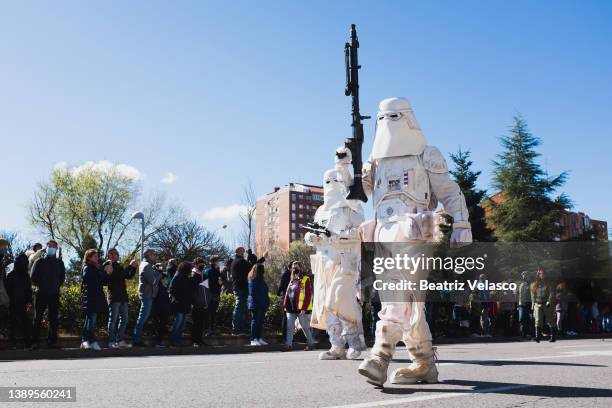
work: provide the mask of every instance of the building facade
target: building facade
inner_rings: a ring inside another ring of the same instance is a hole
[[[323,187],[296,183],[290,183],[283,187],[275,187],[273,191],[258,199],[256,205],[256,247],[258,255],[275,246],[283,250],[288,250],[290,243],[303,238],[306,232],[300,225],[313,221],[316,210],[323,202]]]
[[[561,228],[559,235],[555,239],[556,241],[589,240],[608,241],[608,226],[607,221],[596,220],[592,219],[583,212],[576,212],[565,210],[559,221]],[[504,197],[503,193],[499,192],[489,198],[496,204],[503,201]],[[486,200],[482,204],[487,218],[491,215],[492,209]],[[495,227],[492,223],[488,223],[489,227],[493,229]]]

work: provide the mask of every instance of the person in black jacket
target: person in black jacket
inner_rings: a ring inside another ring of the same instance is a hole
[[[211,297],[204,320],[204,330],[206,335],[210,335],[214,334],[216,321],[217,311],[220,301],[222,282],[220,269],[217,263],[218,262],[217,258],[213,258],[209,267],[204,270],[203,278],[208,281]]]
[[[113,349],[130,347],[131,345],[125,341],[124,337],[128,318],[128,295],[126,285],[126,279],[131,279],[138,270],[139,264],[138,260],[132,260],[128,268],[124,268],[119,262],[119,254],[116,248],[111,248],[108,252],[106,261],[103,266],[111,265],[112,269],[108,282],[108,302],[109,306],[108,327],[108,347]],[[118,323],[118,333],[117,330],[117,321]]]
[[[0,238],[0,340],[3,340],[5,335],[6,326],[8,326],[10,321],[9,306],[9,297],[5,288],[6,272],[9,266],[12,262],[12,257],[11,255],[9,241],[3,238]]]
[[[98,314],[103,313],[108,307],[104,293],[103,287],[108,281],[110,275],[113,271],[112,265],[106,265],[102,271],[99,266],[99,258],[98,251],[94,249],[88,249],[84,255],[83,261],[82,282],[81,287],[82,291],[83,307],[86,315],[81,340],[81,349],[92,349],[97,351],[102,350],[95,338],[96,321]]]
[[[164,339],[168,333],[167,325],[172,311],[168,289],[172,278],[169,273],[175,274],[168,268],[164,269],[158,264],[154,267],[161,271],[161,276],[159,282],[157,294],[153,300],[151,314],[151,318],[155,328],[156,334],[156,347],[161,348],[167,347],[167,343]]]
[[[192,321],[193,321],[192,334],[193,347],[198,347],[204,344],[202,340],[206,319],[211,301],[211,294],[209,281],[205,277],[203,272],[204,268],[204,261],[201,257],[194,260],[194,265],[191,276],[191,280],[194,293],[193,298]]]
[[[222,291],[224,293],[229,294],[233,293],[232,286],[231,265],[233,261],[232,257],[228,257],[223,263],[223,267],[221,271]]]
[[[28,257],[23,253],[16,258],[13,268],[6,276],[6,290],[10,300],[9,307],[11,321],[10,324],[10,333],[9,338],[12,348],[16,348],[16,333],[18,328],[22,329],[25,348],[31,348],[31,322],[28,315],[32,307],[32,293],[31,280],[28,271]]]
[[[233,313],[232,330],[232,334],[237,336],[242,335],[246,336],[244,329],[244,313],[248,296],[248,291],[247,276],[252,266],[244,257],[245,251],[243,247],[238,247],[235,252],[236,255],[232,262],[230,269],[232,277],[232,288],[235,298],[235,305]]]
[[[232,277],[232,286],[236,301],[233,313],[233,320],[232,325],[233,327],[232,334],[238,336],[249,336],[244,331],[244,324],[245,310],[247,305],[248,289],[247,276],[254,264],[245,259],[245,251],[244,247],[237,247],[235,253],[236,255],[231,265],[230,270]],[[263,263],[265,259],[265,255],[258,260],[256,256],[250,258],[257,261],[254,263]]]
[[[33,336],[33,347],[37,348],[39,343],[40,331],[44,313],[48,310],[48,315],[49,327],[47,339],[47,344],[49,348],[57,348],[60,293],[60,287],[65,281],[66,274],[63,261],[57,257],[58,245],[56,241],[50,240],[47,244],[45,256],[38,259],[33,265],[31,278],[33,285],[37,287],[35,298],[35,314]]]
[[[180,347],[185,324],[186,316],[191,310],[193,299],[193,287],[190,275],[192,268],[192,263],[188,262],[183,262],[179,264],[177,271],[170,284],[170,290],[172,310],[175,315],[175,318],[171,333],[171,345]]]

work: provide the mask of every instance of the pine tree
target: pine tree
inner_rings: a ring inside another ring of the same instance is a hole
[[[489,201],[493,211],[490,220],[495,228],[494,234],[499,240],[511,242],[536,241],[553,241],[560,231],[559,220],[564,209],[570,207],[571,203],[569,199],[564,193],[552,198],[553,193],[566,182],[567,175],[566,171],[555,177],[548,177],[536,160],[540,155],[535,149],[541,144],[540,139],[529,133],[526,121],[521,117],[514,117],[514,123],[510,130],[510,135],[499,138],[504,152],[497,155],[497,160],[493,162],[494,170],[493,185],[501,194],[499,202]]]
[[[481,204],[486,195],[486,191],[477,188],[476,183],[482,171],[473,171],[472,166],[473,162],[469,159],[471,154],[469,150],[464,151],[459,148],[458,152],[449,154],[454,165],[454,170],[450,171],[465,197],[467,207],[469,214],[469,219],[471,226],[473,240],[481,242],[493,241],[494,239],[492,230],[487,227],[485,216],[485,211]]]

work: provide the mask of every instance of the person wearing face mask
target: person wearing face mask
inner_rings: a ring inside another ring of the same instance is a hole
[[[319,359],[324,360],[355,359],[366,349],[363,337],[362,321],[362,311],[358,301],[358,291],[360,252],[361,246],[358,234],[360,224],[365,220],[359,201],[346,199],[349,187],[352,183],[349,168],[351,161],[351,151],[342,145],[336,152],[336,164],[334,169],[326,171],[324,175],[324,203],[315,213],[314,221],[326,230],[329,234],[309,232],[305,235],[305,242],[317,249],[316,254],[310,257],[314,276],[314,294],[312,319],[310,323],[312,327],[327,331],[331,345],[330,350],[320,353]],[[347,342],[349,346],[348,351],[344,348]]]
[[[57,348],[59,311],[60,299],[60,289],[64,282],[66,277],[65,266],[62,260],[58,258],[58,243],[54,240],[48,240],[46,250],[46,255],[38,259],[34,264],[32,268],[32,284],[36,287],[35,304],[35,312],[33,336],[34,348],[38,347],[39,343],[40,333],[44,313],[47,311],[48,315],[49,326],[47,338],[47,344],[49,348]]]
[[[311,276],[304,272],[302,264],[296,261],[292,265],[291,275],[289,284],[287,288],[283,304],[287,317],[286,350],[291,350],[293,347],[293,337],[295,329],[295,323],[298,319],[308,343],[305,350],[315,349],[316,343],[310,329],[310,321],[312,309],[312,296],[313,292],[312,285]]]

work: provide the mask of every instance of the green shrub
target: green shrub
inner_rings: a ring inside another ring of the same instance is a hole
[[[71,335],[80,335],[84,322],[84,311],[82,307],[82,295],[79,283],[73,282],[63,286],[60,297],[60,307],[59,311],[60,329],[63,333]],[[230,332],[232,325],[232,316],[236,297],[232,294],[222,294],[217,313],[217,327],[223,332]],[[132,333],[136,322],[141,304],[138,293],[138,281],[130,280],[127,285],[129,303],[128,322],[126,331],[128,335]],[[283,309],[278,296],[270,295],[271,305],[267,312],[265,322],[266,331],[274,332],[280,332],[283,313]],[[103,313],[97,318],[98,334],[101,338],[105,338],[108,318],[108,313]],[[153,328],[149,321],[144,329],[145,335],[153,335]],[[245,328],[247,328],[250,317],[246,312],[245,317]],[[172,317],[168,323],[172,324]],[[192,326],[188,324],[188,328]]]

